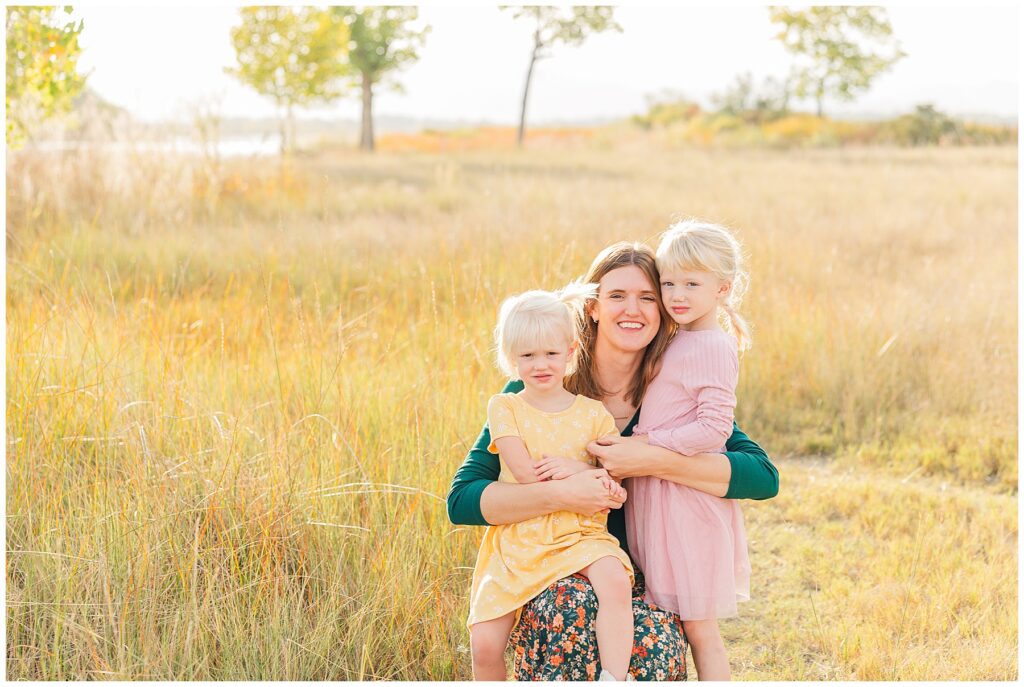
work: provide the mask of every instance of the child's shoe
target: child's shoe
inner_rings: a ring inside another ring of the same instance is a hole
[[[598,681],[617,681],[615,677],[611,673],[606,670],[602,669],[602,670],[599,676]],[[626,681],[635,681],[632,675],[627,672]]]

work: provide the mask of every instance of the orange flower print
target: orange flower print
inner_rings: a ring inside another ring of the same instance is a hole
[[[588,581],[579,575],[557,581],[526,605],[510,640],[514,650],[513,676],[518,681],[594,681],[599,665],[599,658],[593,624],[597,609],[597,600]],[[638,680],[680,681],[686,679],[685,639],[678,616],[654,608],[642,600],[644,593],[642,578],[639,574],[633,595],[638,599],[633,603],[635,636],[629,672]]]
[[[585,623],[586,615],[586,609],[580,605],[576,610],[577,614],[577,619],[574,625],[578,627],[584,627]]]

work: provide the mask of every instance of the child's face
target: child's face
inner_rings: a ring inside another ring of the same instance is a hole
[[[685,270],[668,270],[661,273],[661,287],[664,304],[673,320],[682,326],[704,325],[714,321],[717,315],[717,307],[727,295],[731,286],[730,282],[720,279],[712,272]]]
[[[534,346],[515,351],[514,359],[519,377],[527,387],[537,391],[548,391],[555,388],[561,388],[568,363],[575,349],[575,344],[565,340],[543,345]]]

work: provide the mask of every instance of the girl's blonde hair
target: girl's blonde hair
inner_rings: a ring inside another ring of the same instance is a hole
[[[579,340],[576,326],[586,302],[597,295],[597,284],[575,281],[558,291],[532,290],[506,299],[501,306],[497,325],[494,332],[498,367],[511,378],[518,379],[518,372],[514,361],[516,350],[541,346],[571,344]],[[575,370],[576,354],[568,360],[567,374]]]
[[[648,385],[654,378],[663,355],[675,332],[676,325],[665,309],[660,296],[659,280],[654,251],[642,243],[618,242],[607,247],[598,254],[590,266],[583,280],[588,283],[597,283],[609,273],[617,269],[628,267],[636,267],[645,275],[656,295],[660,317],[660,325],[653,339],[643,351],[642,360],[629,384],[624,397],[632,405],[639,406]],[[570,392],[597,400],[602,400],[616,391],[602,388],[595,377],[593,356],[597,341],[598,323],[589,315],[596,304],[596,294],[593,300],[587,302],[586,312],[580,314],[578,322],[580,341],[579,360],[573,372],[565,377],[564,386]]]
[[[725,300],[721,305],[726,317],[721,318],[726,329],[735,336],[740,350],[748,348],[751,342],[750,328],[746,321],[738,312],[739,307],[749,283],[749,275],[745,268],[741,245],[734,235],[723,226],[695,219],[688,219],[673,224],[663,233],[656,253],[657,265],[660,272],[675,270],[689,270],[711,272],[720,279],[731,281],[731,288]]]

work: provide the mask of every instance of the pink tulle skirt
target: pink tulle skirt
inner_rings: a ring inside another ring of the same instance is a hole
[[[699,620],[729,617],[737,614],[737,602],[749,600],[750,568],[742,512],[736,500],[716,497],[688,487],[654,477],[635,477],[624,482],[628,493],[625,509],[627,533],[632,558],[644,575],[648,600],[658,606],[676,613],[684,620]]]

